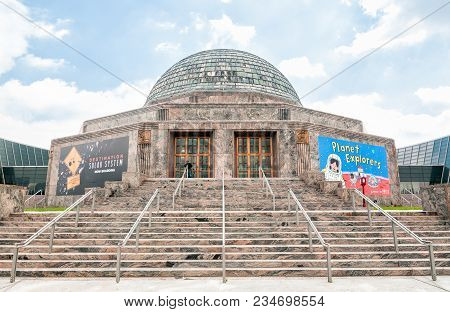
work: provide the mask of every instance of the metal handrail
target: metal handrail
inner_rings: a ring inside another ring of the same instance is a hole
[[[39,190],[34,194],[32,195],[24,201],[25,204],[30,200],[36,196],[37,194],[41,193],[42,196],[42,189],[41,189]]]
[[[35,200],[34,207],[35,208],[36,208],[38,204],[39,204],[45,200],[45,197],[41,198],[40,200],[36,201]]]
[[[178,194],[178,196],[181,197],[181,192],[183,188],[184,190],[185,184],[185,180],[187,173],[187,168],[185,168],[181,177],[173,193],[172,198],[172,205],[173,211],[175,208],[175,199],[177,192]]]
[[[400,194],[401,199],[405,201],[411,208],[412,206],[412,202],[407,200],[406,198],[401,195]]]
[[[116,272],[116,283],[120,282],[121,257],[121,252],[123,247],[125,247],[131,236],[136,230],[136,251],[139,247],[140,223],[144,215],[148,210],[149,216],[148,227],[152,226],[151,225],[152,212],[150,208],[156,196],[157,199],[157,212],[159,212],[160,202],[160,194],[158,188],[153,194],[130,229],[128,233],[122,241],[118,243],[117,253]]]
[[[405,189],[407,188],[403,189],[411,195],[418,200],[418,201],[419,206],[422,202],[422,199],[418,196],[407,189]]]
[[[384,210],[378,205],[372,201],[372,200],[357,189],[353,189],[352,196],[353,199],[355,193],[358,195],[375,208],[383,215],[391,221],[393,234],[394,244],[395,250],[397,254],[399,253],[398,242],[395,225],[396,225],[405,232],[413,238],[420,244],[424,246],[428,246],[430,262],[431,274],[433,281],[436,281],[437,277],[436,278],[435,260],[433,250],[433,242],[424,240],[418,236],[412,231],[395,218],[390,214]],[[372,222],[371,209],[367,206],[369,225],[372,226]]]
[[[13,258],[12,265],[10,282],[12,283],[15,281],[16,275],[17,264],[19,248],[26,247],[48,229],[51,227],[51,233],[49,241],[49,253],[52,253],[53,242],[56,224],[62,218],[68,213],[75,208],[77,208],[76,215],[75,226],[78,227],[79,217],[79,213],[80,209],[79,204],[83,202],[87,198],[92,195],[91,213],[93,212],[95,201],[96,191],[94,187],[91,190],[77,200],[52,220],[45,225],[30,237],[21,243],[16,243],[13,253]]]
[[[291,212],[291,203],[290,198],[293,198],[296,205],[296,224],[299,225],[299,207],[303,215],[307,221],[308,225],[308,232],[309,244],[310,252],[313,253],[312,246],[312,236],[311,229],[315,233],[320,243],[326,251],[327,255],[327,268],[328,282],[332,282],[331,260],[330,245],[326,243],[307,213],[296,196],[290,188],[288,191],[288,211]]]
[[[226,272],[225,253],[226,244],[225,237],[225,190],[224,169],[222,172],[222,282],[226,284],[227,279],[226,278]]]
[[[259,167],[259,169],[261,173],[261,175],[263,182],[262,187],[263,185],[263,189],[265,188],[266,192],[266,196],[267,198],[269,191],[272,196],[272,202],[274,212],[275,210],[275,196],[271,187],[269,181],[266,176],[262,168],[263,167]]]

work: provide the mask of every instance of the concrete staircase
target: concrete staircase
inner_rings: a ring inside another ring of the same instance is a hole
[[[43,234],[29,246],[20,250],[17,271],[18,279],[22,276],[114,277],[117,245],[125,236],[155,189],[160,189],[161,202],[160,211],[153,214],[151,227],[148,227],[148,216],[144,217],[141,228],[139,249],[134,246],[134,235],[122,252],[122,277],[219,277],[222,273],[222,213],[221,180],[188,180],[181,198],[177,198],[174,211],[172,207],[172,196],[177,180],[149,179],[142,186],[98,202],[94,213],[90,213],[89,201],[81,211],[79,227],[75,227],[75,214],[71,213],[57,224],[51,255],[48,246],[50,233]],[[265,198],[260,179],[225,180],[226,210],[226,276],[326,276],[326,254],[317,239],[313,240],[313,251],[309,250],[306,222],[300,215],[300,225],[296,224],[295,212],[287,212],[287,189],[292,188],[327,243],[331,245],[333,276],[406,275],[430,275],[430,269],[427,248],[419,245],[405,233],[398,229],[400,249],[399,255],[394,251],[391,225],[384,216],[374,213],[373,226],[369,226],[366,210],[353,211],[349,203],[342,202],[335,196],[321,193],[298,179],[274,179],[270,181],[276,197],[276,210],[272,211],[272,197]],[[422,212],[391,212],[395,217],[419,236],[434,243],[437,272],[438,276],[450,274],[450,229],[444,220],[436,215]],[[20,213],[0,221],[0,276],[9,276],[13,245],[26,239],[53,218],[58,213]]]

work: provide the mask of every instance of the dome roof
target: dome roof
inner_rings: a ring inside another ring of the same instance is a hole
[[[153,87],[148,97],[146,104],[158,100],[195,91],[222,91],[255,92],[282,97],[300,103],[299,97],[293,87],[287,79],[278,69],[268,62],[261,58],[252,54],[241,51],[229,49],[214,49],[200,52],[187,57],[178,62],[163,74]]]

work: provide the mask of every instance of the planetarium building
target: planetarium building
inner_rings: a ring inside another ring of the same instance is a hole
[[[50,153],[50,160],[47,181],[47,193],[49,205],[85,193],[86,188],[103,186],[106,181],[127,181],[132,185],[137,185],[145,178],[176,178],[181,176],[186,163],[192,163],[191,178],[220,178],[241,179],[259,177],[261,167],[267,176],[273,178],[295,178],[311,172],[323,173],[327,181],[340,181],[342,188],[359,187],[359,177],[366,176],[368,183],[366,194],[376,197],[395,198],[399,192],[399,186],[395,144],[393,140],[364,133],[362,121],[304,108],[293,86],[278,69],[263,59],[250,53],[235,50],[220,49],[200,52],[183,59],[167,70],[155,84],[142,108],[85,121],[80,134],[53,140]]]

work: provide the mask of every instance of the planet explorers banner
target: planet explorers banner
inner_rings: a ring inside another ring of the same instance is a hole
[[[360,178],[364,176],[368,180],[364,190],[367,195],[384,196],[390,196],[390,182],[388,172],[387,154],[385,147],[350,141],[336,139],[329,137],[319,136],[318,140],[320,168],[325,175],[326,181],[341,181],[344,188],[357,188],[361,189]]]
[[[101,141],[96,141],[84,144],[62,148],[60,159],[56,195],[80,195],[85,194],[85,189],[93,187],[103,187],[106,181],[120,181],[122,178],[122,173],[127,171],[128,163],[129,136],[119,138]]]

